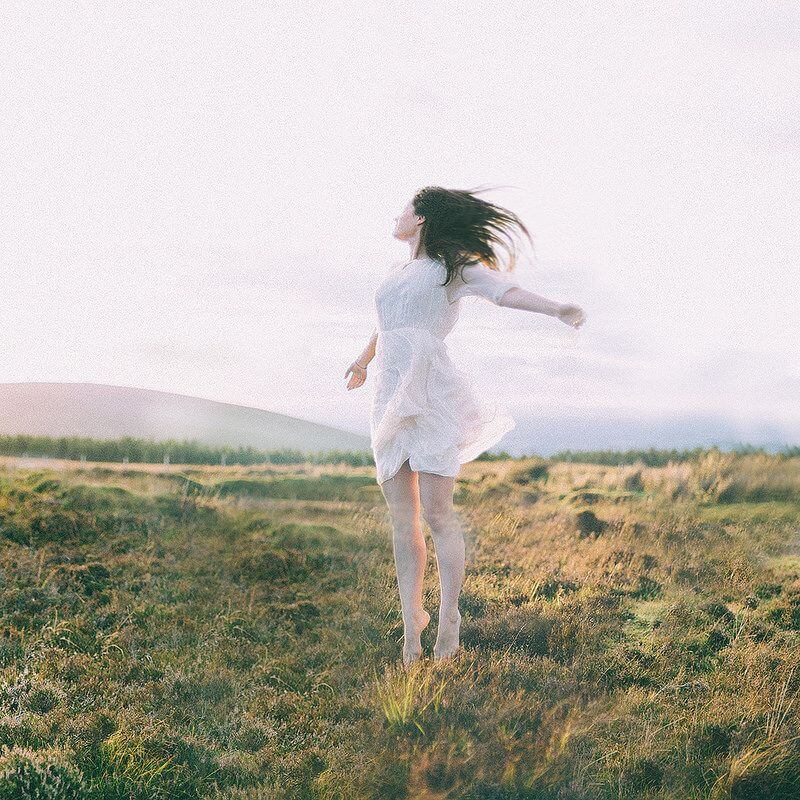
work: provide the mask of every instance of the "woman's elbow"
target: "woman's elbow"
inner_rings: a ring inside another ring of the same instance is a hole
[[[509,287],[501,292],[497,297],[496,302],[495,300],[496,305],[506,307],[516,307],[515,303],[516,299],[524,290],[518,287]]]

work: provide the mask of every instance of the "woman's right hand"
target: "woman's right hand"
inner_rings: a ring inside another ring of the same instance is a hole
[[[585,313],[581,307],[573,304],[563,304],[559,310],[557,317],[566,324],[576,329],[580,327],[585,322]]]
[[[347,386],[348,390],[359,387],[364,384],[367,376],[367,370],[355,361],[347,369],[344,375],[345,379],[348,375],[352,375]]]

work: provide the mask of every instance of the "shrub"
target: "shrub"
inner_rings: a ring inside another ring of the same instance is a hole
[[[607,526],[606,522],[596,516],[592,511],[585,510],[580,512],[576,516],[576,524],[581,537],[594,536],[598,536],[604,531]]]
[[[0,796],[5,800],[79,800],[85,797],[86,787],[83,777],[79,770],[72,765],[63,753],[57,750],[37,751],[22,747],[7,747],[0,749]]]
[[[510,473],[509,480],[513,483],[521,485],[527,485],[533,483],[547,481],[549,474],[548,462],[544,461],[537,461],[532,464],[526,464]]]

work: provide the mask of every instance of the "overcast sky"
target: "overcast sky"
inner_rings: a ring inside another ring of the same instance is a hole
[[[484,196],[519,213],[535,237],[516,274],[526,288],[585,308],[587,323],[577,332],[555,320],[469,298],[447,343],[452,356],[482,388],[498,393],[516,416],[558,411],[627,412],[649,416],[707,410],[730,415],[745,436],[750,427],[769,420],[800,442],[800,337],[798,333],[800,254],[800,15],[797,2],[535,3],[516,1],[418,3],[43,3],[6,2],[0,12],[0,247],[4,324],[0,381],[83,381],[148,388],[249,405],[367,433],[372,384],[347,392],[343,372],[365,345],[374,324],[373,291],[391,262],[408,260],[408,246],[391,238],[394,217],[421,185],[506,187]]]

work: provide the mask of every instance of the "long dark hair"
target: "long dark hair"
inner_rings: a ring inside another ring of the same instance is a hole
[[[498,256],[498,248],[503,248],[508,254],[507,271],[513,271],[517,260],[513,232],[515,228],[522,231],[533,245],[532,236],[517,215],[509,210],[475,196],[475,194],[489,190],[480,188],[466,190],[448,189],[437,186],[425,186],[414,195],[412,202],[415,214],[425,217],[419,242],[429,257],[440,261],[446,266],[447,274],[443,286],[449,283],[456,271],[469,264],[480,262],[492,269],[500,270],[501,261]]]

